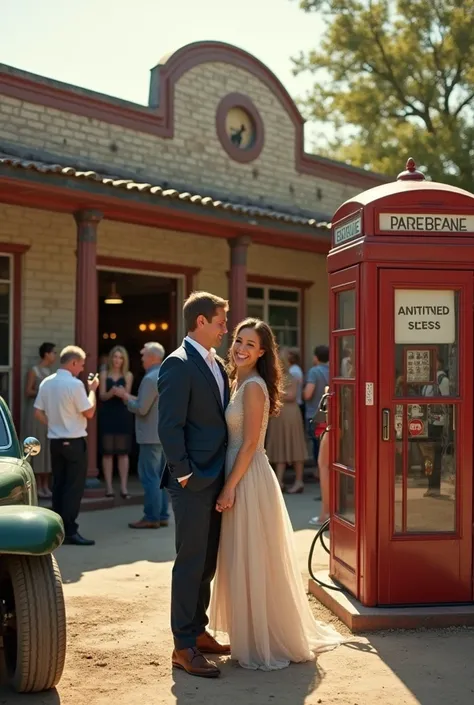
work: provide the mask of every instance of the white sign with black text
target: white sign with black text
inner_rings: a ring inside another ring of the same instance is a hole
[[[366,406],[373,406],[374,404],[374,383],[372,382],[366,382],[365,389],[365,402]]]
[[[360,216],[334,228],[334,245],[336,246],[356,238],[360,236],[362,232],[362,220]]]
[[[474,233],[474,215],[448,214],[418,214],[396,213],[381,213],[379,216],[379,229],[383,232],[397,232],[456,233]]]
[[[396,289],[395,294],[395,344],[451,344],[455,342],[456,333],[455,316],[455,291],[449,290]]]

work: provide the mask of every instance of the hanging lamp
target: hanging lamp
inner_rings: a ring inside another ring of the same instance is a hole
[[[117,292],[115,283],[114,281],[111,285],[111,289],[107,297],[105,298],[104,303],[107,304],[122,304],[123,300],[119,293]]]

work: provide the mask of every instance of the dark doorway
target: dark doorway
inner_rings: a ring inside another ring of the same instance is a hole
[[[108,355],[113,347],[117,345],[123,346],[127,350],[134,379],[132,390],[132,394],[136,394],[143,375],[140,352],[146,342],[156,341],[163,345],[167,354],[177,347],[178,336],[177,315],[177,307],[180,299],[181,283],[179,279],[169,277],[104,270],[98,270],[99,305],[99,367],[107,362]],[[136,470],[136,449],[135,444],[131,457],[130,471]],[[122,303],[106,303],[106,299],[121,298]],[[98,450],[101,455],[100,422]]]

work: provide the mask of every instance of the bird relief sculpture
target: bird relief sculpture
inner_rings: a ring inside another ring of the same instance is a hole
[[[241,124],[239,129],[233,128],[235,127],[230,127],[230,131],[231,133],[230,137],[232,144],[240,148],[242,144],[243,135],[246,130],[245,124]]]

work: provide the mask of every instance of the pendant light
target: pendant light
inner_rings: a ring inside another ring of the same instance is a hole
[[[116,290],[116,286],[114,281],[111,285],[111,289],[110,292],[103,302],[106,304],[122,304],[123,300],[119,293]]]

